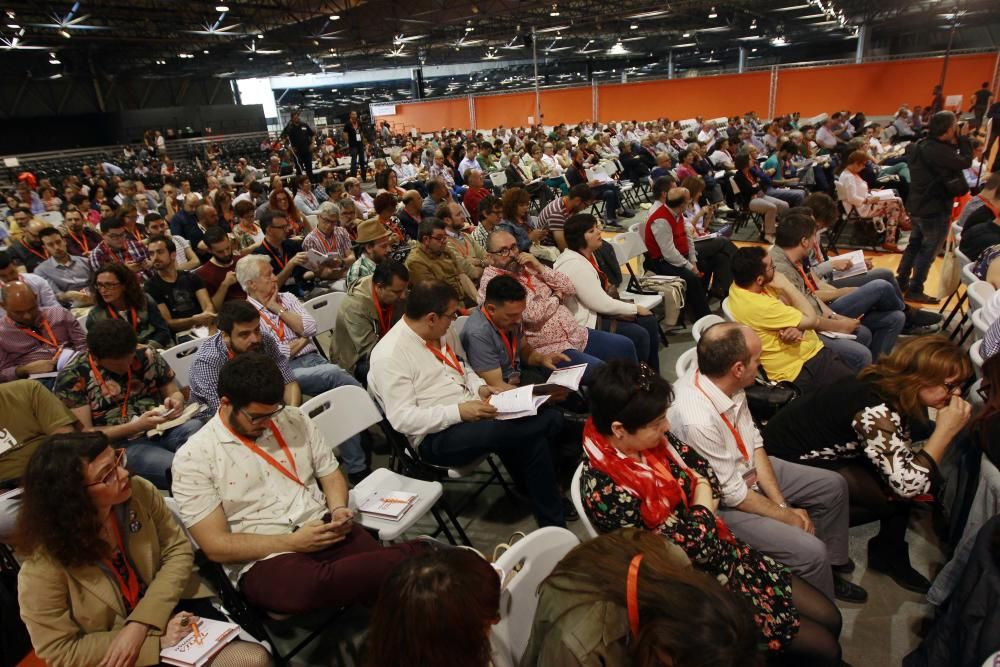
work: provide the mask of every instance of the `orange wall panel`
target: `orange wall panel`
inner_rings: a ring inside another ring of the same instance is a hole
[[[410,103],[396,105],[396,115],[390,116],[379,116],[374,119],[377,124],[387,120],[392,127],[408,131],[415,126],[420,132],[431,132],[440,130],[444,127],[460,129],[466,129],[470,127],[467,98],[452,99]]]
[[[477,128],[490,129],[503,125],[507,127],[519,127],[527,125],[529,116],[535,116],[535,94],[531,93],[512,93],[479,97],[475,98],[476,122]]]
[[[673,119],[683,119],[698,116],[706,118],[740,115],[748,111],[756,111],[762,116],[766,115],[770,80],[770,72],[753,72],[749,73],[621,84],[603,85],[599,87],[599,122],[607,122],[625,120],[651,120],[661,117]]]
[[[590,86],[577,88],[541,91],[542,122],[547,125],[554,125],[562,123],[574,125],[584,120],[592,119],[592,91]]]
[[[798,111],[805,117],[842,109],[865,112],[868,116],[892,114],[903,104],[926,106],[931,100],[933,87],[939,82],[944,58],[926,58],[911,60],[829,66],[810,68],[779,70],[776,106],[776,114],[781,115]],[[950,59],[943,91],[944,95],[963,95],[963,111],[969,107],[971,93],[978,89],[984,81],[991,81],[997,57],[994,53],[962,56],[955,56]]]

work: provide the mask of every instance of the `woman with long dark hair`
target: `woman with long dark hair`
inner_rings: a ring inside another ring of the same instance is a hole
[[[109,263],[101,266],[95,274],[91,286],[95,299],[95,304],[87,316],[88,329],[93,323],[107,319],[122,319],[130,324],[135,332],[139,343],[161,348],[169,348],[174,344],[173,337],[154,300],[143,291],[135,274],[123,265],[116,263]]]
[[[194,571],[192,545],[151,482],[127,474],[125,450],[112,448],[102,432],[56,434],[41,445],[29,461],[23,480],[22,504],[18,520],[19,546],[28,555],[18,575],[18,590],[21,613],[38,657],[50,667],[146,666],[160,664],[160,651],[181,641],[201,617],[219,617],[205,598],[210,595]],[[272,663],[263,646],[236,640],[224,648],[208,663],[214,667],[265,667]]]
[[[432,550],[404,561],[385,582],[374,610],[368,639],[369,649],[367,663],[368,667],[488,667],[491,663],[490,629],[499,619],[500,595],[500,579],[496,570],[476,552],[464,549]]]
[[[842,622],[836,606],[822,593],[792,573],[787,568],[734,537],[723,520],[716,515],[720,495],[719,482],[706,460],[670,433],[666,412],[673,398],[671,384],[647,366],[612,359],[595,372],[590,394],[591,415],[584,427],[584,460],[580,489],[586,513],[597,530],[607,532],[626,527],[643,527],[682,547],[695,568],[716,578],[727,588],[750,602],[760,639],[772,653],[785,653],[798,664],[839,667],[841,654],[838,639]]]
[[[1000,468],[1000,355],[994,355],[985,361],[981,369],[982,377],[979,388],[979,393],[985,402],[983,408],[971,423],[972,442],[979,446],[994,465]]]

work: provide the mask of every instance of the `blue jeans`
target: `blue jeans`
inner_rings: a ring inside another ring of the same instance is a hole
[[[167,471],[171,466],[175,452],[195,433],[203,426],[206,420],[197,416],[168,431],[164,435],[154,439],[145,436],[121,443],[127,451],[128,459],[127,469],[131,473],[147,479],[160,489],[169,490]]]
[[[788,203],[790,207],[800,206],[807,195],[806,191],[796,188],[770,187],[766,193],[768,196],[776,198]]]
[[[588,364],[583,379],[583,383],[589,383],[592,379],[594,372],[607,360],[618,358],[636,362],[637,358],[634,344],[627,338],[620,335],[592,329],[588,329],[588,342],[583,351],[569,348],[561,352],[569,357],[570,361],[557,364],[559,368],[584,363]]]
[[[844,363],[855,373],[872,364],[873,356],[870,347],[872,339],[872,333],[863,324],[853,333],[857,336],[857,340],[845,339],[833,339],[820,335],[821,340],[825,346],[836,353]]]
[[[944,243],[950,228],[950,215],[946,213],[923,217],[911,216],[912,230],[907,247],[904,251],[897,270],[897,279],[902,290],[912,293],[924,293],[924,286],[930,267]],[[938,295],[943,297],[948,295]]]
[[[895,285],[885,280],[873,280],[854,289],[851,294],[838,298],[827,305],[835,312],[848,317],[861,317],[862,325],[871,331],[872,338],[871,348],[872,357],[877,360],[882,354],[889,354],[905,324],[905,304],[899,294]]]
[[[599,199],[603,201],[605,205],[605,210],[604,215],[606,223],[614,223],[617,219],[617,210],[621,205],[619,192],[617,186],[605,183],[591,189],[595,199]]]
[[[637,357],[640,362],[645,362],[656,371],[659,372],[659,331],[655,316],[638,316],[635,322],[601,318],[601,326],[603,330],[608,331],[614,322],[615,326],[615,333],[629,339],[634,345]]]
[[[329,362],[315,351],[290,360],[289,365],[303,393],[312,396],[316,396],[334,388],[347,385],[362,386],[353,376],[336,365]],[[366,469],[365,455],[361,443],[360,435],[355,435],[342,443],[336,448],[347,473],[359,473]]]

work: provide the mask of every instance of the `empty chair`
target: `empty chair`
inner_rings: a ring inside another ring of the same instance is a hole
[[[335,329],[337,314],[341,303],[346,297],[346,293],[342,292],[332,292],[311,299],[303,304],[313,317],[316,322],[317,331],[317,335]]]
[[[179,344],[167,349],[158,351],[160,354],[174,372],[176,381],[179,387],[189,387],[189,380],[190,370],[197,356],[199,348],[206,339],[199,338]]]

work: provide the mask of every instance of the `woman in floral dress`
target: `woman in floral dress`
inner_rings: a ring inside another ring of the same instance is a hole
[[[596,372],[591,388],[591,417],[585,425],[583,447],[586,454],[581,481],[584,510],[596,529],[605,533],[624,527],[646,527],[678,545],[686,552],[694,567],[716,577],[729,590],[745,597],[753,606],[756,625],[769,652],[782,652],[805,665],[839,667],[841,654],[838,639],[841,626],[840,612],[822,593],[794,575],[787,568],[735,538],[715,512],[719,501],[719,483],[707,462],[668,432],[666,412],[673,395],[669,383],[646,365],[616,360],[607,363]]]

